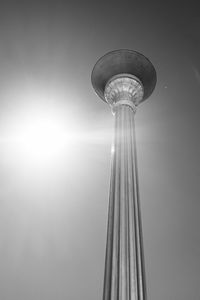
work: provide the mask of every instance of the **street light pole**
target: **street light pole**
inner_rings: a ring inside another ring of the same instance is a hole
[[[108,222],[106,252],[104,282],[103,300],[146,300],[146,291],[142,229],[139,194],[137,163],[134,117],[137,107],[140,103],[150,96],[156,84],[156,73],[154,67],[148,59],[139,53],[129,50],[117,50],[108,53],[97,62],[92,72],[92,84],[97,94],[110,105],[115,117],[115,132],[114,147],[112,153],[112,162],[110,188]]]

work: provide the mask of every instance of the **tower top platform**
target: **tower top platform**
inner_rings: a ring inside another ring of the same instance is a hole
[[[106,85],[110,79],[114,76],[122,74],[129,74],[139,79],[142,84],[144,92],[143,97],[140,102],[141,102],[148,98],[152,93],[155,87],[157,79],[156,72],[154,67],[152,63],[143,55],[135,51],[131,50],[123,49],[119,49],[121,50],[116,50],[109,52],[100,58],[95,65],[92,72],[91,77],[92,84],[94,89],[97,94],[102,100],[106,101],[104,95]]]

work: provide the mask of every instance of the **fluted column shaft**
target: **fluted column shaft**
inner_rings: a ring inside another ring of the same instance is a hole
[[[136,146],[135,140],[134,117],[134,112],[132,106],[122,104],[115,107],[115,133],[114,148],[112,152],[112,160],[109,205],[107,237],[104,284],[103,300],[146,300],[146,292],[143,248],[141,219],[137,169]]]

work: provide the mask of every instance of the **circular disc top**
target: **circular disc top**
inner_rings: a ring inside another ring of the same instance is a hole
[[[146,100],[150,96],[154,89],[156,84],[156,72],[154,67],[150,61],[143,55],[135,51],[131,50],[122,49],[113,51],[106,54],[98,60],[93,69],[91,77],[92,84],[94,89],[99,97],[101,97],[105,102],[104,93],[106,84],[110,78],[116,75],[124,73],[133,75],[137,77],[142,83],[144,90],[144,95],[142,101]]]

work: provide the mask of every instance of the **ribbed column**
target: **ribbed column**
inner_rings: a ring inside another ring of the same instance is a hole
[[[114,150],[112,153],[112,161],[108,220],[107,238],[105,268],[103,300],[146,300],[145,274],[144,267],[142,232],[140,207],[137,168],[136,147],[135,140],[134,117],[134,111],[132,105],[122,104],[123,99],[118,98],[119,104],[115,106],[115,131]]]

